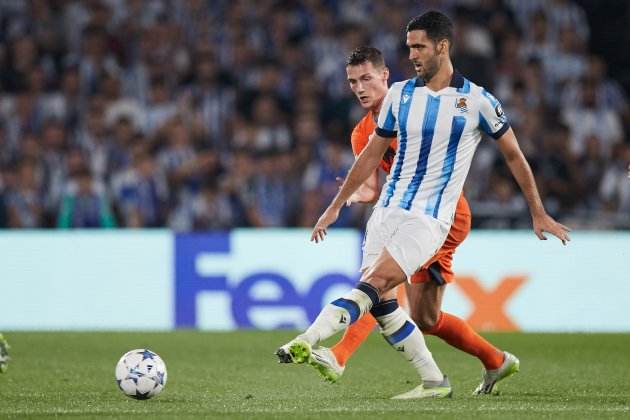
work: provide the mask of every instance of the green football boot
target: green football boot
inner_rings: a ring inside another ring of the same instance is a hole
[[[452,398],[453,393],[452,388],[446,376],[445,375],[443,381],[438,385],[421,384],[409,391],[392,397],[391,399],[402,400],[436,398]]]
[[[499,368],[491,370],[482,369],[482,380],[478,387],[473,391],[473,395],[485,395],[490,394],[495,395],[499,395],[499,390],[496,385],[498,382],[511,376],[518,372],[520,368],[520,362],[518,358],[509,352],[504,352],[504,359],[503,363]]]
[[[326,381],[333,383],[337,382],[342,375],[345,369],[345,366],[341,366],[337,361],[336,357],[330,349],[322,346],[312,350],[311,354],[312,356],[309,362],[310,365],[313,366]]]
[[[278,348],[275,354],[278,358],[278,363],[293,363],[295,364],[310,363],[312,358],[312,352],[310,344],[303,340],[297,338]]]

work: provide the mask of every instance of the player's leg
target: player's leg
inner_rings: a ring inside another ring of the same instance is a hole
[[[391,299],[381,299],[371,309],[371,313],[378,322],[381,333],[387,342],[410,362],[421,378],[422,384],[410,391],[395,397],[397,399],[412,399],[434,397],[449,397],[453,394],[450,385],[437,365],[426,345],[423,335],[407,313],[399,307],[393,287],[406,280],[409,273],[414,271],[408,268],[412,265],[405,261],[405,257],[397,252],[401,247],[392,246],[392,248],[384,249],[374,263],[365,273],[363,281],[379,291],[384,298],[389,291],[394,292],[390,295]],[[390,253],[390,249],[396,254],[395,259]],[[405,272],[401,266],[405,266]]]
[[[321,346],[312,350],[313,360],[311,364],[327,381],[336,382],[343,374],[347,361],[360,346],[374,329],[378,322],[371,313],[367,313],[356,322],[348,327],[345,331],[341,340],[335,344],[331,349]],[[382,295],[381,300],[386,301],[396,298],[396,288]]]
[[[336,360],[340,366],[345,366],[348,360],[366,339],[374,329],[377,324],[376,320],[371,313],[366,314],[354,324],[348,327],[340,341],[338,342],[330,349]],[[390,298],[383,296],[382,299],[387,300]]]
[[[326,305],[322,310],[311,326],[294,340],[279,348],[276,353],[281,363],[303,363],[310,360],[310,349],[321,341],[344,329],[355,322],[370,311],[372,307],[380,301],[380,294],[386,290],[379,290],[365,281],[369,272],[371,276],[388,276],[383,280],[386,282],[390,281],[395,284],[404,281],[405,277],[404,273],[390,257],[390,261],[381,261],[381,265],[386,264],[376,270],[369,271],[368,268],[373,268],[391,236],[390,232],[392,228],[391,223],[386,223],[384,209],[376,209],[372,214],[367,224],[366,235],[364,243],[361,269],[363,273],[361,282],[345,296]],[[305,357],[305,353],[309,353],[309,357]]]
[[[410,305],[410,311],[414,320],[425,334],[436,335],[452,346],[476,357],[480,360],[486,369],[496,369],[503,363],[503,352],[499,350],[473,330],[467,322],[452,314],[441,311],[441,307],[446,284],[438,285],[434,280],[418,284],[411,284],[407,287]]]
[[[7,340],[2,336],[4,335],[0,334],[0,373],[3,373],[7,371],[8,367],[9,358],[9,354],[8,352],[9,346]]]
[[[399,307],[397,301],[393,299],[388,301],[382,299],[379,303],[372,308],[371,312],[378,322],[382,334],[389,344],[406,358],[414,366],[421,378],[422,384],[410,391],[395,397],[397,399],[405,399],[435,397],[447,397],[452,395],[450,384],[437,365],[426,345],[423,335],[407,313]],[[395,268],[404,274],[405,281],[424,262],[428,260],[443,241],[446,233],[434,219],[411,216],[405,213],[398,214],[400,222],[393,231],[391,239],[377,261],[368,271],[364,280],[380,291],[389,290],[392,283],[382,283],[383,279],[382,275],[372,275],[374,270],[378,270],[382,267]],[[380,263],[388,260],[394,260],[394,265]]]
[[[371,312],[378,322],[381,333],[385,339],[396,351],[401,353],[412,365],[420,376],[422,383],[410,391],[392,398],[396,399],[412,399],[434,397],[449,397],[453,394],[447,379],[440,370],[427,346],[423,335],[406,311],[400,308],[396,299],[389,300],[383,300],[373,307]]]
[[[478,358],[483,364],[486,369],[497,369],[503,361],[503,353],[497,349],[477,333],[463,320],[451,314],[443,313],[441,309],[444,292],[446,285],[454,280],[454,274],[452,268],[453,255],[458,247],[465,239],[470,231],[471,223],[470,213],[466,204],[461,211],[456,212],[454,221],[443,244],[431,261],[411,277],[407,290],[410,303],[410,312],[413,318],[424,333],[438,336],[451,345]]]
[[[278,349],[277,354],[281,362],[305,363],[314,364],[311,347],[329,337],[335,330],[339,331],[349,323],[356,321],[360,309],[351,309],[355,306],[360,308],[362,304],[361,300],[366,301],[371,297],[363,297],[362,294],[367,295],[377,289],[368,282],[379,285],[384,292],[407,278],[406,275],[391,256],[387,250],[383,250],[372,267],[365,274],[362,282],[345,297],[342,304],[338,303],[339,299],[326,306],[312,325],[306,331],[295,339]],[[405,311],[398,307],[396,299],[382,301],[376,301],[371,308],[385,339],[411,363],[419,374],[423,383],[412,391],[396,397],[403,399],[451,396],[451,389],[447,380],[439,369],[426,345],[423,335]],[[363,303],[364,307],[369,307],[369,303]]]
[[[384,248],[370,269],[366,270],[362,279],[348,294],[324,306],[322,310],[311,326],[303,333],[290,342],[278,349],[276,353],[280,362],[304,363],[311,360],[311,348],[320,342],[341,331],[357,321],[361,317],[370,311],[373,306],[379,303],[381,294],[405,281],[406,275]]]
[[[422,334],[407,314],[399,308],[395,300],[381,301],[380,296],[406,280],[422,263],[428,260],[438,244],[442,243],[446,233],[438,222],[429,218],[420,218],[398,209],[386,214],[377,210],[373,214],[371,220],[377,215],[376,222],[371,225],[377,228],[372,231],[369,223],[364,252],[362,268],[364,272],[361,282],[347,295],[325,306],[313,324],[302,334],[276,351],[281,362],[313,363],[311,348],[319,342],[344,329],[372,309],[384,336],[393,347],[404,354],[420,374],[424,384],[397,398],[419,398],[451,396],[451,390],[447,380],[437,366],[426,346]]]
[[[423,279],[422,273],[416,274],[411,280],[415,282],[407,287],[412,317],[424,333],[437,336],[452,346],[478,358],[484,366],[482,384],[475,390],[475,394],[483,394],[492,392],[495,383],[517,372],[519,367],[519,360],[509,353],[501,351],[480,335],[464,320],[452,314],[441,311],[443,296],[447,283],[442,275],[449,273],[439,272],[439,264],[435,263],[427,273],[428,280],[417,284],[418,278]]]
[[[349,326],[345,331],[341,340],[329,349],[321,347],[329,356],[325,357],[334,357],[335,363],[343,372],[343,368],[349,359],[371,333],[377,324],[376,320],[371,313],[363,316],[355,323]],[[407,308],[407,295],[404,285],[399,285],[394,289],[381,296],[381,300],[386,300],[397,299],[399,304],[403,309]]]

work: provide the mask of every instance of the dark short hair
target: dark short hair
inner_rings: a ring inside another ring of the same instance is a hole
[[[432,10],[411,19],[407,26],[407,32],[418,30],[423,30],[427,33],[427,37],[436,43],[444,39],[448,40],[449,44],[452,45],[453,41],[453,23],[446,15],[440,12]]]
[[[362,46],[355,49],[350,55],[347,60],[346,65],[349,66],[354,66],[363,64],[367,62],[371,63],[376,67],[382,67],[385,65],[383,56],[380,50],[374,47],[366,46]]]

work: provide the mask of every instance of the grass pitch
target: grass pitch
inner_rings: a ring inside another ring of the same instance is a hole
[[[170,333],[33,333],[11,332],[5,334],[11,345],[12,362],[7,373],[0,376],[0,418],[35,418],[65,416],[76,418],[256,418],[308,418],[325,419],[342,418],[484,418],[630,418],[630,334],[489,334],[488,338],[497,345],[516,354],[521,359],[521,372],[503,383],[501,396],[472,397],[471,392],[479,382],[481,365],[477,360],[448,346],[432,336],[428,338],[429,345],[442,369],[448,374],[454,389],[454,398],[449,400],[393,401],[388,398],[417,385],[417,378],[400,355],[391,349],[377,334],[373,334],[350,362],[344,376],[338,384],[327,384],[308,366],[278,365],[272,352],[295,335],[293,331],[210,333],[184,331]],[[138,347],[148,347],[162,356],[167,363],[168,381],[164,392],[153,400],[137,401],[124,396],[116,387],[113,367],[124,352]]]

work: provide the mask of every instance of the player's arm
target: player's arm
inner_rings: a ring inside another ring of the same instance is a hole
[[[546,213],[534,179],[532,171],[518,144],[516,137],[512,129],[508,128],[497,140],[497,144],[506,161],[506,163],[517,182],[528,204],[532,218],[534,231],[540,240],[547,240],[543,232],[548,232],[559,238],[565,244],[570,240],[568,233],[570,229],[556,221]]]
[[[517,182],[528,204],[532,218],[534,231],[540,240],[546,240],[544,232],[548,232],[559,238],[565,244],[570,240],[568,236],[569,229],[556,221],[546,213],[536,185],[532,171],[519,146],[513,131],[510,126],[499,102],[493,95],[482,89],[480,100],[479,119],[479,128],[484,132],[495,139],[500,150],[503,155],[510,170]]]
[[[380,112],[375,132],[371,135],[367,144],[358,156],[336,196],[317,222],[312,232],[311,241],[319,242],[325,238],[327,227],[336,221],[340,210],[350,197],[377,169],[381,160],[388,149],[392,138],[396,137],[398,127],[393,108],[394,97],[398,102],[401,92],[395,83],[390,89],[384,99],[381,108],[384,112]]]
[[[328,226],[336,221],[340,210],[358,188],[376,171],[381,160],[389,146],[391,139],[382,137],[374,132],[366,146],[356,159],[340,189],[326,210],[322,215],[315,226],[311,236],[311,240],[317,242],[323,240]]]
[[[353,203],[373,203],[377,201],[379,194],[379,171],[377,168],[367,179],[351,196],[349,200],[346,202],[346,206],[350,206]],[[360,154],[367,144],[370,137],[361,123],[353,129],[350,140],[353,154],[355,158]],[[340,188],[345,178],[337,178]]]
[[[379,190],[379,180],[378,167],[361,185],[358,190],[354,192],[350,198],[349,202],[366,203],[375,203],[378,199],[380,191]]]
[[[345,206],[349,206],[353,203],[374,203],[378,200],[379,194],[379,179],[378,168],[366,180],[350,197]],[[343,184],[344,178],[339,177],[335,179],[339,182],[340,189]]]

